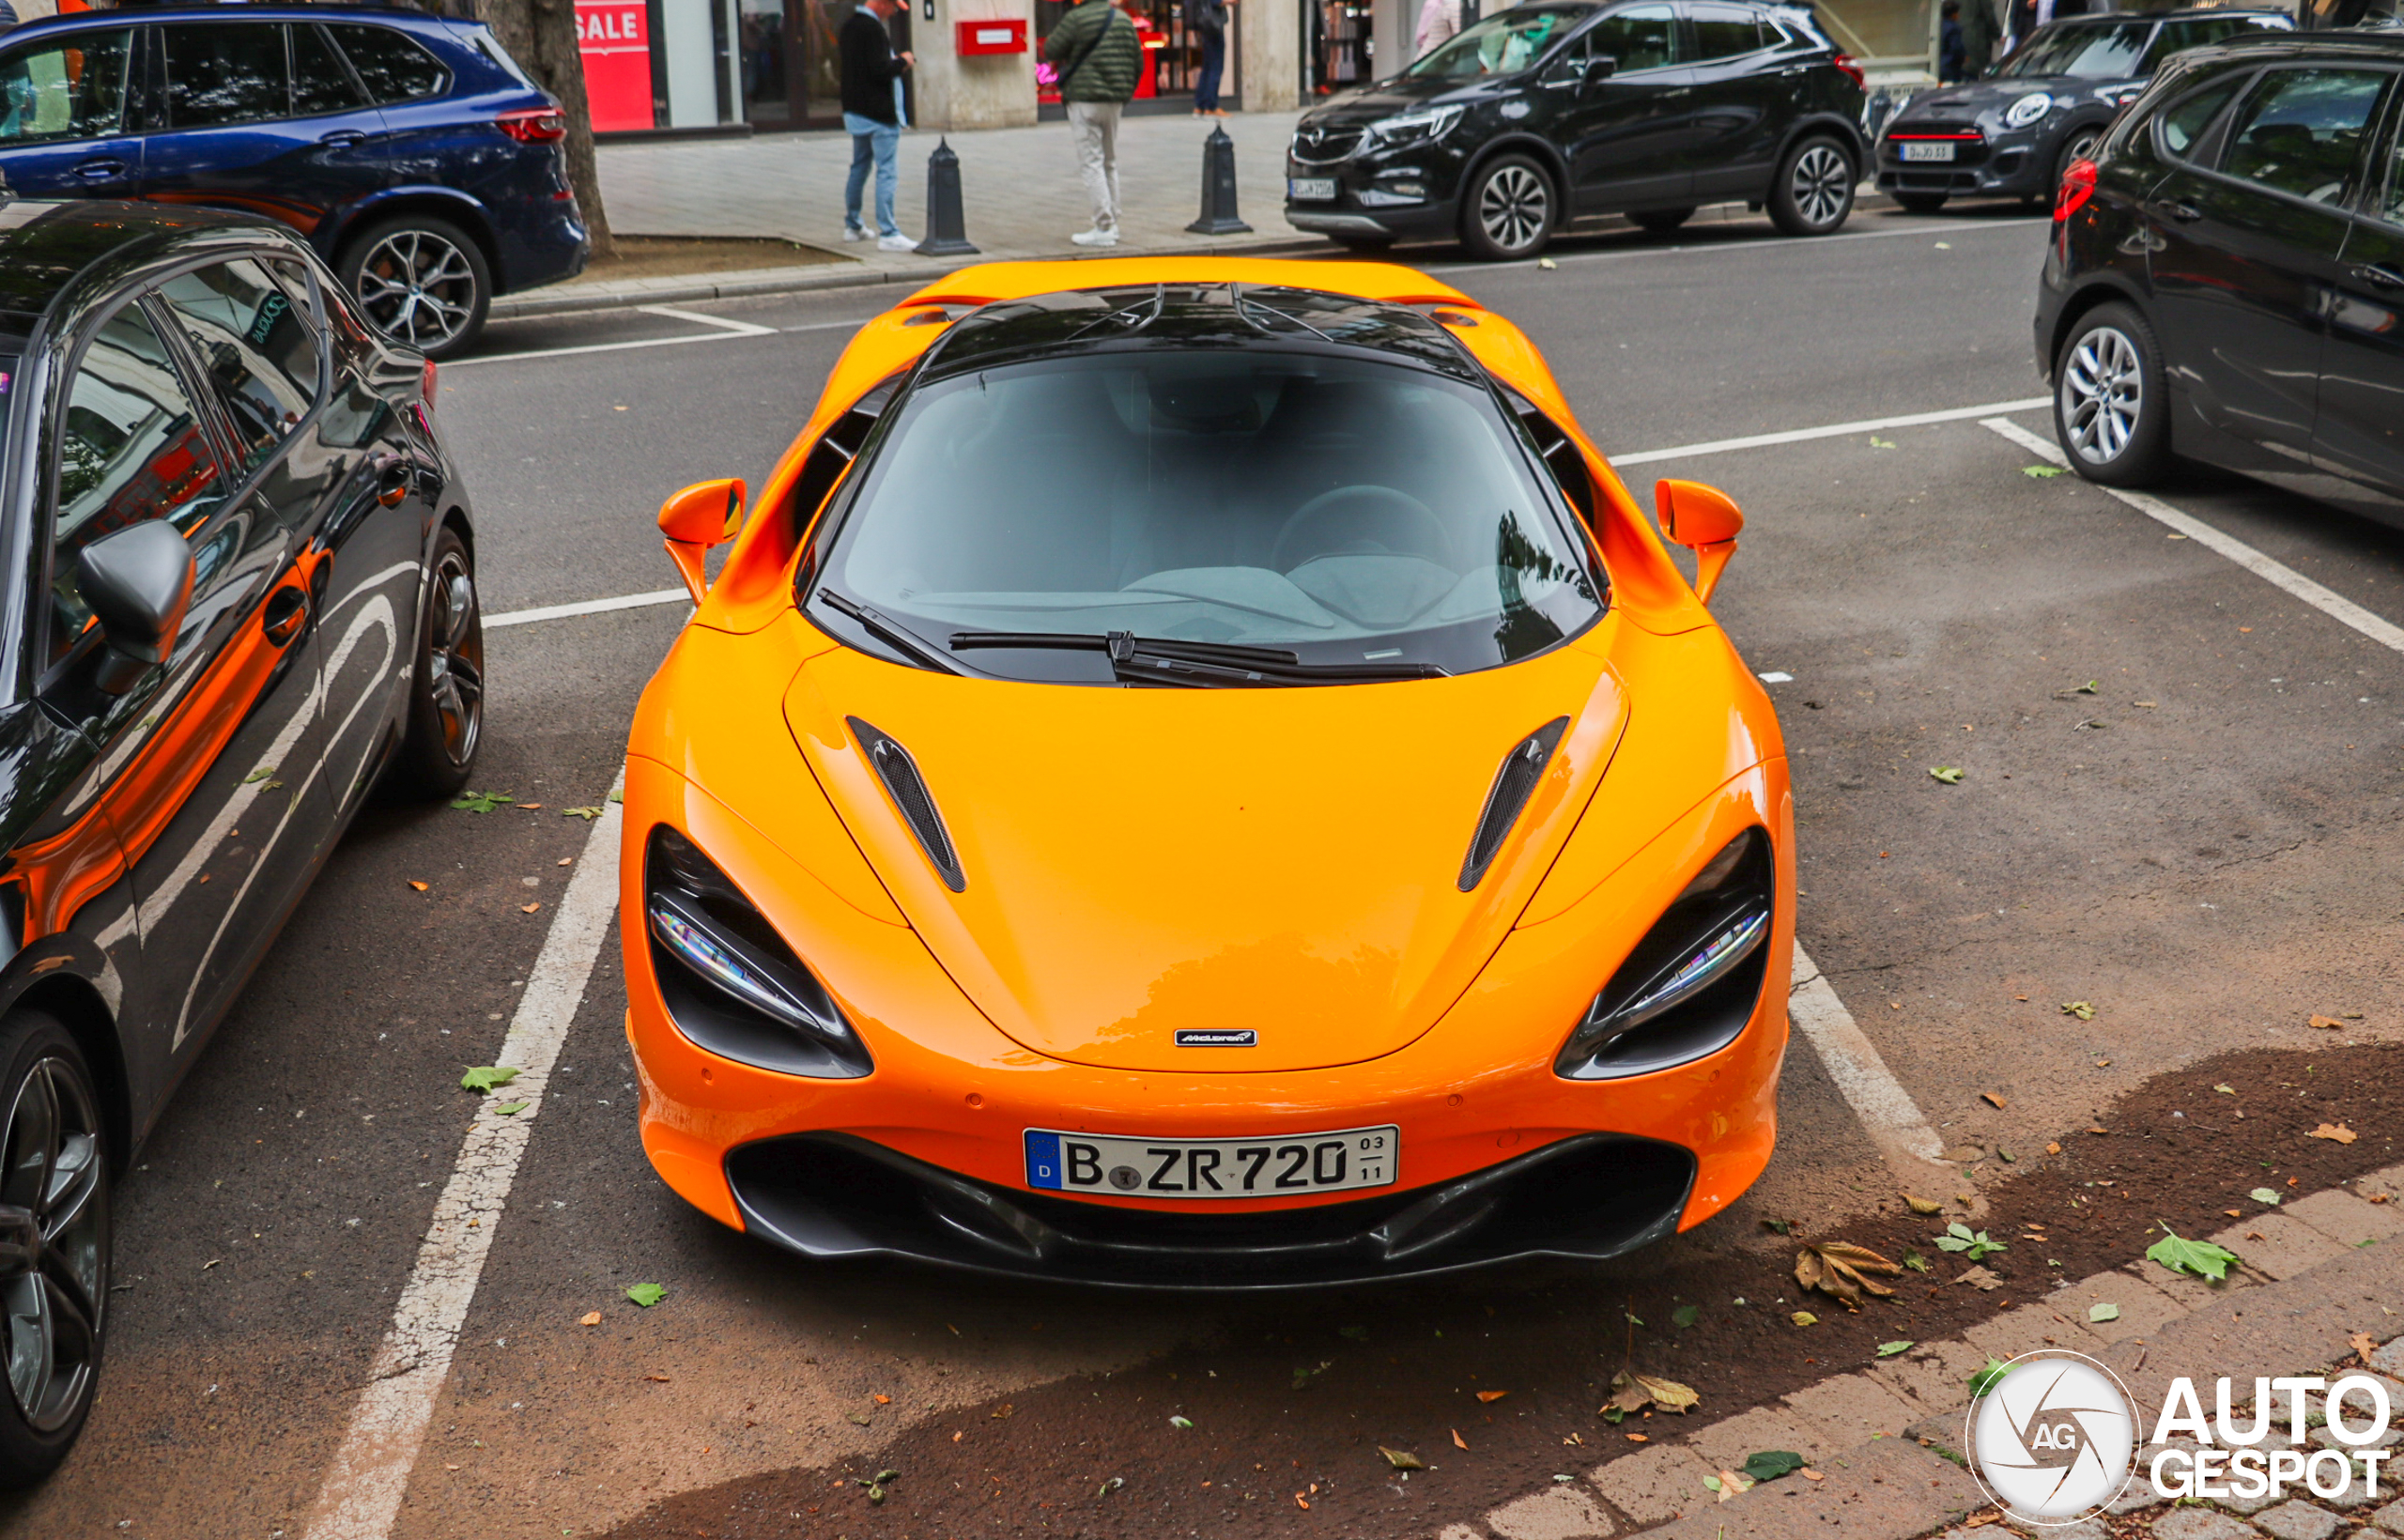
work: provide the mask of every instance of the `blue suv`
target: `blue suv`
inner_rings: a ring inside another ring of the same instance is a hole
[[[533,84],[482,24],[397,9],[311,6],[206,7],[88,11],[26,23],[0,41],[0,195],[40,198],[76,195],[215,207],[272,218],[293,228],[327,260],[363,315],[388,338],[439,359],[470,346],[495,295],[566,279],[583,270],[589,239],[564,168],[564,121],[556,100]]]

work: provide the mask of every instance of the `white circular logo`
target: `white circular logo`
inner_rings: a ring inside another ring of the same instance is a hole
[[[2069,1524],[2099,1513],[2121,1493],[2132,1474],[2137,1425],[2127,1391],[2111,1370],[2076,1353],[2046,1350],[2017,1357],[1968,1410],[1967,1436],[1972,1470],[1990,1497],[2013,1518],[2043,1527]]]

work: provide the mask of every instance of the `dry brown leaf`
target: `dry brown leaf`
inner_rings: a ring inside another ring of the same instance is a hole
[[[2061,1147],[2058,1142],[2049,1142],[2045,1147],[2045,1154],[2050,1155],[2058,1155],[2061,1151]]]
[[[2004,1280],[1982,1265],[1972,1265],[1952,1281],[1956,1284],[1969,1284],[1982,1291],[1992,1291],[2004,1286]]]
[[[1646,1392],[1653,1403],[1663,1410],[1681,1414],[1699,1403],[1699,1394],[1689,1387],[1677,1381],[1652,1376],[1639,1375],[1634,1377],[1635,1384]]]
[[[1470,1447],[1462,1438],[1457,1429],[1450,1429],[1452,1440],[1456,1447],[1466,1452]]]
[[[2329,1140],[2350,1146],[2359,1136],[2346,1125],[2322,1122],[2307,1136],[2315,1138]]]
[[[408,885],[415,890],[421,892],[428,891],[430,885],[422,881],[408,880]]]
[[[1427,1469],[1425,1463],[1415,1454],[1380,1445],[1377,1449],[1392,1469],[1398,1471],[1424,1471]]]
[[[2376,1341],[2366,1333],[2358,1332],[2350,1336],[2349,1342],[2359,1359],[2367,1367],[2377,1348]]]
[[[652,1382],[666,1383],[670,1382],[670,1378],[664,1375],[652,1374],[644,1377],[646,1380]]]
[[[1912,1213],[1922,1215],[1934,1215],[1942,1212],[1942,1203],[1922,1198],[1907,1193],[1903,1195]]]
[[[1014,1409],[1012,1404],[1004,1403],[989,1416],[994,1419],[1006,1419],[1009,1417]]]
[[[1724,1502],[1741,1495],[1751,1487],[1753,1484],[1749,1478],[1732,1471],[1723,1470],[1718,1472],[1720,1485],[1718,1500]]]
[[[889,1405],[892,1397],[882,1394],[875,1394],[872,1398],[877,1405]]]
[[[2000,1520],[2001,1517],[2000,1511],[1990,1510],[1967,1517],[1963,1521],[1965,1528],[1976,1528],[1993,1524]]]
[[[1797,1473],[1809,1480],[1815,1482],[1824,1481],[1826,1478],[1824,1474],[1807,1466],[1798,1469]]]
[[[603,1319],[602,1312],[597,1311],[592,1311],[581,1317],[578,1323],[583,1326],[590,1327],[600,1325]]]
[[[1607,1408],[1615,1409],[1623,1413],[1634,1413],[1641,1410],[1651,1402],[1651,1395],[1628,1371],[1623,1370],[1614,1376],[1610,1383],[1611,1396]]]
[[[1507,1395],[1510,1392],[1500,1390],[1475,1392],[1476,1398],[1482,1403],[1490,1403]]]
[[[1299,1491],[1293,1494],[1294,1500],[1298,1507],[1305,1511],[1309,1510],[1311,1505],[1303,1493]]]
[[[520,913],[532,914],[540,910],[541,906],[540,902],[531,902],[520,906]]]
[[[2235,1209],[2222,1210],[2222,1212],[2228,1217],[2237,1218],[2242,1218],[2242,1211]]]
[[[1980,1092],[1980,1100],[1984,1101],[1998,1110],[2004,1109],[2008,1104],[2007,1099],[1996,1092]]]
[[[1650,1442],[1649,1437],[1641,1433],[1630,1432],[1625,1435],[1626,1439],[1629,1441],[1641,1444]]]
[[[2315,1014],[2309,1017],[2308,1025],[2313,1028],[2333,1030],[2341,1028],[2344,1024],[2340,1019]]]
[[[1859,1297],[1865,1291],[1881,1297],[1893,1295],[1894,1290],[1873,1281],[1873,1276],[1900,1276],[1902,1267],[1869,1249],[1840,1240],[1811,1244],[1797,1254],[1794,1272],[1798,1285],[1807,1291],[1816,1289],[1838,1299],[1850,1309],[1857,1309]]]

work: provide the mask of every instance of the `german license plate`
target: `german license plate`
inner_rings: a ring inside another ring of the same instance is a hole
[[[1336,178],[1332,177],[1289,177],[1289,199],[1293,201],[1333,201],[1337,195]]]
[[[1956,145],[1945,142],[1903,143],[1903,159],[1907,162],[1951,162],[1955,158]]]
[[[1026,1179],[1031,1188],[1068,1193],[1209,1200],[1322,1193],[1393,1185],[1397,1176],[1398,1127],[1385,1126],[1265,1138],[1188,1140],[1136,1138],[1030,1129],[1025,1132]]]

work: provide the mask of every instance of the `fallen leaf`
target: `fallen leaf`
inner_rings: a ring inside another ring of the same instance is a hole
[[[512,1082],[520,1073],[519,1070],[510,1067],[475,1067],[467,1070],[460,1082],[461,1087],[481,1094]]]
[[[1699,1403],[1699,1394],[1689,1387],[1676,1381],[1652,1376],[1639,1375],[1634,1377],[1635,1383],[1646,1391],[1656,1406],[1664,1410],[1681,1414]]]
[[[1190,1429],[1194,1425],[1192,1420],[1181,1415],[1172,1415],[1169,1420],[1172,1426],[1180,1429]]]
[[[2282,1194],[2269,1188],[2258,1187],[2250,1192],[2248,1196],[2257,1202],[2274,1207],[2282,1202]]]
[[[2212,1088],[2218,1094],[2234,1095],[2238,1094],[2233,1087],[2226,1084],[2216,1084]]]
[[[990,1414],[991,1419],[1008,1419],[1012,1413],[1014,1409],[1012,1404],[1005,1403]]]
[[[1875,1356],[1882,1359],[1896,1356],[1907,1351],[1917,1345],[1911,1340],[1897,1340],[1881,1344],[1875,1350]]]
[[[583,1326],[590,1327],[600,1325],[603,1319],[603,1314],[596,1310],[589,1312],[580,1317],[578,1323]]]
[[[2221,1210],[2227,1217],[2242,1218],[2242,1210],[2234,1209]]]
[[[1772,1450],[1756,1452],[1748,1455],[1743,1464],[1743,1473],[1756,1482],[1778,1479],[1802,1469],[1805,1464],[1803,1456],[1792,1451]]]
[[[847,1414],[847,1421],[863,1427],[871,1425],[871,1420],[867,1415],[855,1412]]]
[[[245,777],[242,784],[252,784],[266,780],[276,775],[278,767],[273,765],[261,765]]]
[[[1755,1483],[1751,1480],[1732,1471],[1722,1470],[1717,1474],[1719,1485],[1720,1501],[1725,1502],[1749,1490]]]
[[[2100,1324],[2120,1319],[2120,1308],[2116,1302],[2100,1301],[2091,1305],[2087,1313],[2089,1322]]]
[[[2179,1237],[2165,1224],[2165,1238],[2148,1248],[2144,1255],[2175,1273],[2186,1271],[2216,1281],[2225,1279],[2229,1266],[2240,1260],[2236,1255],[2215,1244]]]
[[[889,1405],[891,1401],[891,1396],[881,1394],[873,1394],[872,1398],[877,1405]]]
[[[2058,1155],[2061,1151],[2061,1146],[2057,1142],[2049,1141],[2045,1147],[2045,1154],[2050,1155]]]
[[[2349,1342],[2357,1357],[2365,1366],[2369,1365],[2372,1356],[2378,1346],[2373,1338],[2367,1333],[2358,1332],[2350,1335]]]
[[[415,890],[421,892],[429,891],[429,884],[422,881],[408,880],[408,885]]]
[[[2238,628],[2242,634],[2250,634],[2254,628],[2250,626],[2242,626]]]
[[[2007,1099],[1997,1093],[1990,1091],[1980,1093],[1980,1099],[1998,1110],[2005,1108],[2008,1104]]]
[[[535,802],[529,802],[516,805],[519,810],[540,810],[544,808],[543,804]]]
[[[530,902],[519,907],[521,913],[532,914],[540,910],[542,906],[539,902]]]
[[[656,1304],[664,1298],[667,1291],[664,1286],[654,1283],[644,1283],[630,1287],[624,1291],[624,1297],[637,1305],[647,1309]]]
[[[1798,1286],[1807,1291],[1817,1290],[1837,1298],[1850,1309],[1857,1308],[1862,1292],[1889,1297],[1894,1290],[1872,1280],[1874,1276],[1900,1276],[1901,1267],[1873,1251],[1848,1242],[1833,1241],[1809,1245],[1796,1255],[1794,1271]]]
[[[555,864],[561,867],[567,867],[572,865],[574,861],[574,856],[562,856]]]
[[[523,1100],[496,1105],[492,1110],[499,1116],[513,1116],[525,1110],[531,1103]]]
[[[644,1377],[647,1381],[664,1383],[670,1382],[670,1377],[664,1375],[653,1374]]]
[[[1817,1324],[1817,1317],[1807,1311],[1795,1311],[1791,1314],[1790,1318],[1794,1325],[1799,1328],[1805,1328]]]
[[[1943,1211],[1941,1203],[1906,1194],[1904,1198],[1912,1213],[1923,1215],[1934,1215]]]
[[[1965,773],[1961,768],[1949,766],[1935,766],[1929,769],[1928,773],[1931,778],[1949,785],[1957,784],[1963,779]]]
[[[1679,1306],[1672,1311],[1672,1317],[1674,1325],[1678,1328],[1683,1329],[1693,1326],[1699,1318],[1699,1309],[1692,1304]]]
[[[2004,1286],[2005,1280],[1981,1265],[1973,1265],[1953,1280],[1954,1284],[1968,1284],[1984,1292],[1991,1292]]]
[[[1914,1250],[1906,1250],[1902,1260],[1902,1265],[1918,1272],[1925,1273],[1929,1271],[1928,1262],[1922,1255]]]
[[[1303,1493],[1298,1491],[1292,1495],[1298,1508],[1307,1511],[1310,1509],[1311,1505]],[[1540,266],[1549,268],[1553,266],[1549,259],[1542,259]]]
[[[1974,1400],[1984,1395],[2006,1376],[2009,1366],[2006,1363],[1990,1356],[1984,1366],[1971,1375],[1967,1381],[1968,1393]]]
[[[1556,270],[1558,265],[1553,259],[1547,257],[1538,258],[1537,265],[1540,270]]]
[[[2048,479],[2064,474],[2064,468],[2048,465],[2030,465],[2023,468],[2023,474],[2037,479]]]
[[[1415,1454],[1380,1445],[1377,1449],[1392,1469],[1398,1471],[1425,1471],[1428,1466]]]
[[[1879,439],[1875,435],[1872,435],[1868,440],[1871,447],[1881,449],[1892,449],[1899,447],[1892,441]]]
[[[1623,1436],[1629,1441],[1641,1444],[1650,1442],[1649,1437],[1643,1434],[1630,1431]]]
[[[1796,1473],[1813,1482],[1820,1482],[1826,1479],[1825,1474],[1807,1466],[1799,1469]]]
[[[2340,1029],[2344,1024],[2340,1019],[2313,1014],[2308,1021],[2308,1025],[2313,1028],[2327,1029]]]
[[[1783,1219],[1772,1217],[1763,1217],[1760,1222],[1764,1227],[1781,1235],[1790,1234],[1792,1228],[1791,1222]]]
[[[480,814],[487,813],[498,807],[512,804],[516,800],[511,793],[479,792],[470,790],[464,793],[450,804],[451,808]]]
[[[1365,1325],[1354,1324],[1342,1326],[1337,1329],[1338,1334],[1349,1340],[1365,1343],[1369,1337],[1369,1331]]]
[[[2358,1135],[2345,1125],[2322,1122],[2307,1137],[2329,1140],[2346,1145],[2355,1142]]]
[[[2083,1021],[2091,1021],[2095,1014],[2095,1009],[2091,1003],[2084,1001],[2064,1002],[2060,1008],[2062,1012]]]
[[[1114,1475],[1103,1482],[1097,1490],[1097,1497],[1103,1497],[1124,1486],[1124,1478]]]
[[[1457,1429],[1451,1429],[1451,1435],[1452,1440],[1456,1447],[1467,1452],[1470,1447],[1462,1438]]]
[[[1475,1392],[1476,1399],[1483,1403],[1490,1403],[1507,1395],[1510,1392],[1499,1390]]]
[[[562,816],[580,819],[590,822],[600,817],[604,809],[600,807],[573,807],[561,809]]]

